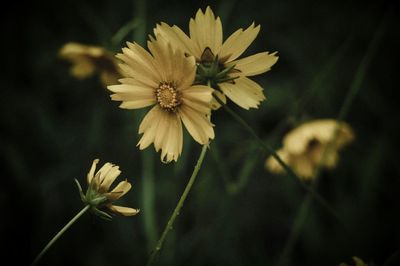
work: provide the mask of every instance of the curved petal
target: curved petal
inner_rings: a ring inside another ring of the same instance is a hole
[[[222,63],[227,62],[234,60],[240,56],[248,47],[254,40],[258,34],[260,30],[260,25],[255,26],[254,21],[246,30],[240,29],[233,33],[223,44],[220,50],[219,54],[220,60],[221,58]]]
[[[252,76],[260,74],[269,71],[272,66],[277,62],[279,56],[275,56],[276,52],[270,54],[267,52],[257,53],[257,54],[240,59],[231,62],[225,65],[228,67],[234,66],[234,68],[240,71],[239,74],[241,76]]]
[[[126,194],[131,188],[132,187],[130,183],[128,181],[124,180],[125,181],[121,181],[111,192],[107,193],[105,193],[105,195],[109,201],[114,201],[120,198]]]
[[[107,162],[100,168],[96,174],[97,175],[99,175],[99,185],[106,179],[110,171],[115,165],[111,163]]]
[[[107,204],[108,209],[112,212],[116,214],[122,215],[125,216],[133,216],[139,213],[139,211],[141,210],[137,209],[126,207],[114,205],[109,204],[108,206]]]
[[[109,171],[107,174],[107,175],[102,181],[100,184],[99,192],[101,193],[106,192],[108,191],[111,185],[120,174],[122,172],[119,170],[119,166],[113,166]]]
[[[171,27],[167,24],[163,22],[160,23],[162,24],[157,24],[156,29],[155,27],[154,32],[155,36],[160,35],[171,43],[175,44],[173,45],[181,49],[184,53],[195,56],[197,60],[200,60],[201,55],[202,51],[195,45],[193,40],[188,37],[179,27],[175,25]]]
[[[215,18],[214,12],[208,6],[204,14],[200,8],[197,12],[195,18],[190,20],[189,27],[190,35],[191,39],[193,39],[201,53],[203,52],[205,48],[209,47],[214,54],[216,54],[222,45],[223,32],[222,31],[222,25],[219,17]]]
[[[94,176],[95,171],[96,167],[97,163],[98,165],[99,159],[95,159],[93,162],[89,172],[87,175],[87,183],[90,184]]]
[[[213,125],[205,115],[185,105],[183,105],[178,109],[178,113],[182,120],[186,128],[190,134],[198,143],[203,144],[207,144],[209,140],[214,138],[214,134]]]
[[[218,84],[223,93],[230,99],[238,105],[243,108],[248,110],[250,108],[258,108],[259,104],[266,98],[263,93],[263,89],[255,82],[245,77],[241,77],[234,80],[234,83],[226,82]]]

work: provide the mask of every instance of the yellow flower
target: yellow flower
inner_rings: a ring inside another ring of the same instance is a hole
[[[238,105],[245,109],[256,108],[265,98],[261,85],[246,77],[261,74],[269,70],[277,62],[278,58],[274,53],[264,52],[260,53],[240,59],[237,59],[248,47],[254,40],[260,31],[260,26],[253,23],[245,30],[239,29],[223,42],[223,33],[221,21],[219,17],[215,18],[214,12],[208,6],[204,14],[200,8],[197,12],[195,18],[190,20],[189,27],[190,38],[178,27],[174,25],[172,27],[165,23],[159,24],[154,30],[155,34],[159,34],[166,39],[189,55],[194,55],[199,66],[198,74],[204,78],[199,81],[206,84],[206,80],[210,80],[214,88],[218,87],[220,91],[216,90],[215,93],[223,102],[226,102],[225,95]],[[214,110],[220,106],[215,101],[213,105]]]
[[[115,180],[120,174],[119,166],[109,163],[104,164],[95,174],[96,166],[100,160],[95,159],[87,176],[87,181],[88,187],[87,192],[83,195],[82,189],[78,181],[76,180],[80,193],[81,198],[84,203],[91,206],[90,210],[97,215],[103,218],[107,218],[111,219],[111,216],[107,213],[100,210],[105,207],[109,212],[125,216],[132,216],[137,214],[140,210],[131,208],[114,205],[112,203],[126,194],[131,188],[131,184],[126,180],[122,181],[114,188],[110,191],[110,187]]]
[[[124,62],[120,66],[125,73],[127,78],[120,79],[121,85],[108,86],[109,90],[115,93],[110,97],[116,101],[122,101],[121,108],[136,109],[154,105],[144,118],[139,127],[139,134],[143,134],[138,144],[139,148],[143,149],[153,143],[156,151],[161,150],[161,160],[167,162],[178,159],[182,151],[183,139],[182,122],[192,137],[200,144],[207,144],[214,136],[213,124],[209,121],[210,107],[210,102],[212,98],[212,89],[202,85],[193,85],[196,66],[194,57],[186,57],[182,51],[173,49],[169,43],[157,35],[157,39],[152,38],[147,44],[151,54],[135,43],[127,43],[129,48],[122,48],[123,53],[116,56]]]
[[[89,77],[93,75],[97,72],[99,73],[101,82],[105,86],[116,83],[121,76],[117,68],[117,63],[114,57],[107,51],[104,48],[95,46],[90,46],[72,42],[66,44],[61,48],[59,53],[60,57],[72,63],[71,71],[71,75],[79,79],[84,79]]]
[[[359,258],[355,256],[352,257],[352,258],[355,264],[355,266],[369,266],[365,263],[364,262],[364,261]],[[339,266],[348,266],[350,265],[346,263],[343,263],[339,264]]]
[[[353,141],[354,137],[354,133],[349,125],[345,123],[339,123],[335,120],[331,119],[322,119],[320,120],[314,120],[303,124],[293,130],[286,135],[283,140],[283,148],[277,151],[282,160],[292,167],[295,172],[302,178],[306,180],[313,180],[316,169],[320,163],[327,145],[331,142],[337,127],[338,129],[336,139],[333,145],[326,154],[321,166],[328,168],[334,168],[338,160],[338,151],[347,144]],[[266,168],[275,173],[283,173],[284,171],[275,159],[270,156],[266,161]]]

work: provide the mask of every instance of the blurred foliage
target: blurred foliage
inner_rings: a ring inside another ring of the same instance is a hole
[[[317,189],[339,213],[348,227],[348,233],[319,204],[311,203],[290,256],[292,265],[337,265],[341,262],[349,262],[354,255],[380,266],[400,247],[400,224],[398,191],[400,186],[398,104],[395,94],[398,67],[397,52],[400,42],[395,5],[389,2],[339,1],[228,1],[194,3],[190,1],[142,1],[145,15],[138,18],[137,3],[130,1],[55,1],[40,0],[3,6],[3,53],[1,81],[3,91],[0,104],[2,181],[0,189],[1,237],[6,247],[1,252],[15,264],[27,265],[47,242],[82,206],[73,179],[83,181],[94,157],[120,165],[122,175],[132,182],[133,188],[122,203],[142,210],[138,216],[129,218],[116,217],[111,223],[86,215],[56,243],[42,261],[43,265],[144,265],[153,243],[165,225],[190,175],[201,147],[190,138],[185,138],[183,155],[177,164],[162,165],[152,147],[143,152],[136,149],[138,124],[144,112],[118,109],[118,103],[110,101],[109,92],[103,88],[97,76],[80,82],[69,75],[69,64],[57,57],[60,46],[71,41],[103,46],[114,52],[118,52],[126,40],[142,42],[160,20],[187,29],[188,21],[200,7],[210,5],[223,21],[225,36],[240,27],[246,27],[254,20],[262,26],[259,36],[246,53],[278,50],[280,59],[270,72],[255,78],[264,86],[267,99],[258,110],[245,111],[231,105],[267,141],[276,148],[280,147],[283,134],[302,121],[313,118],[333,118],[337,116],[358,67],[381,21],[386,20],[385,32],[363,80],[361,90],[352,103],[346,120],[355,130],[358,139],[342,152],[339,167],[333,171],[323,171]],[[264,170],[265,155],[246,131],[224,111],[213,113],[216,135],[199,176],[175,225],[160,253],[158,265],[274,265],[282,252],[305,193],[296,182],[284,176],[274,176]],[[152,226],[145,214],[153,196],[155,206]],[[122,42],[115,41],[116,32],[126,36]],[[400,260],[392,257],[393,265],[400,265]],[[146,174],[150,183],[144,186]]]

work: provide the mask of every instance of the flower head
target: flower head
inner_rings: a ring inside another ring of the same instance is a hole
[[[278,58],[275,53],[264,52],[260,53],[240,59],[238,58],[248,47],[253,42],[260,30],[260,26],[253,23],[245,30],[239,29],[235,32],[223,42],[223,33],[221,21],[218,16],[217,19],[209,6],[205,12],[199,9],[194,19],[190,19],[188,36],[178,27],[174,25],[172,27],[165,23],[159,24],[154,30],[155,34],[159,34],[189,55],[193,55],[198,65],[197,77],[196,81],[206,85],[210,81],[213,88],[219,88],[214,93],[221,101],[226,102],[226,96],[244,109],[257,108],[261,101],[265,99],[261,86],[247,77],[261,74],[269,70],[277,62]],[[213,102],[213,109],[219,108],[218,102]]]
[[[109,163],[104,164],[95,174],[96,166],[100,160],[95,159],[87,176],[87,180],[88,188],[85,194],[83,193],[79,182],[75,179],[79,189],[81,198],[84,203],[91,206],[91,211],[101,217],[110,219],[112,217],[107,213],[100,209],[107,208],[109,212],[125,216],[132,216],[137,214],[140,210],[131,208],[114,205],[112,203],[126,194],[131,188],[131,184],[126,180],[122,181],[110,191],[111,185],[120,174],[119,166]]]
[[[107,87],[111,91],[115,93],[111,95],[112,100],[122,101],[120,108],[136,109],[154,105],[144,118],[139,127],[139,134],[143,134],[138,144],[141,150],[153,143],[156,151],[161,150],[161,160],[166,162],[177,161],[182,151],[183,139],[182,122],[192,137],[200,144],[207,144],[209,140],[214,138],[213,126],[209,119],[210,109],[210,102],[212,98],[212,89],[202,85],[193,85],[195,77],[196,66],[194,57],[186,57],[182,51],[175,49],[162,37],[157,36],[157,40],[151,37],[148,46],[150,53],[135,43],[127,43],[128,47],[122,49],[123,53],[116,56],[123,62],[120,66],[127,78],[120,79],[121,84]]]
[[[59,53],[60,57],[72,63],[71,72],[72,76],[81,79],[87,78],[95,74],[96,72],[99,73],[101,82],[105,86],[116,83],[121,76],[117,68],[117,63],[114,57],[110,54],[105,49],[101,47],[85,45],[71,42],[66,44],[61,48]]]
[[[291,131],[283,138],[283,148],[277,151],[282,160],[291,166],[296,173],[302,178],[308,180],[313,178],[316,170],[320,163],[322,167],[330,168],[334,168],[338,161],[338,151],[347,144],[353,141],[354,137],[354,133],[349,125],[345,123],[340,123],[335,120],[329,119],[323,119],[319,120],[315,120],[305,123]],[[266,160],[266,166],[272,173],[283,173],[284,171],[274,158],[270,157]],[[324,154],[328,144],[331,145],[325,155]],[[332,140],[337,133],[335,141]]]

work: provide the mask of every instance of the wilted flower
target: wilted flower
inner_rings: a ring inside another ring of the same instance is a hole
[[[352,258],[355,264],[355,266],[369,266],[365,263],[364,262],[364,261],[359,258],[355,256],[352,257]],[[350,265],[346,263],[343,263],[339,264],[339,266],[348,266]]]
[[[320,163],[324,168],[331,168],[335,167],[338,161],[338,151],[347,144],[353,141],[354,137],[354,133],[348,124],[331,119],[323,119],[319,120],[315,120],[305,123],[291,131],[284,137],[282,149],[276,151],[283,161],[293,168],[294,171],[302,178],[306,180],[313,179],[316,170]],[[283,169],[271,155],[266,161],[266,166],[272,173],[284,173]],[[328,144],[333,144],[328,149],[328,151],[324,154]],[[332,142],[336,129],[337,131],[336,139]]]
[[[80,185],[76,178],[75,180],[79,189],[81,198],[83,202],[91,207],[90,210],[101,217],[111,219],[111,217],[108,213],[101,210],[106,207],[109,212],[125,216],[132,216],[137,214],[140,210],[131,208],[114,205],[112,203],[126,194],[131,188],[131,184],[126,180],[122,181],[114,188],[110,191],[110,187],[115,180],[120,174],[119,166],[109,163],[107,163],[95,173],[96,166],[100,160],[95,159],[87,176],[87,181],[88,187],[86,193],[84,194]]]
[[[240,59],[237,59],[248,47],[254,40],[260,31],[260,26],[253,23],[245,30],[239,29],[223,42],[223,31],[221,21],[219,17],[215,18],[214,12],[208,6],[204,14],[200,8],[197,12],[195,18],[190,20],[189,27],[190,38],[178,27],[174,25],[172,27],[165,23],[159,24],[153,31],[169,41],[174,45],[180,48],[188,55],[193,55],[196,59],[198,65],[196,81],[203,84],[210,82],[212,87],[220,90],[216,90],[215,94],[221,101],[226,102],[225,95],[244,109],[257,108],[261,101],[265,99],[261,86],[247,77],[261,74],[269,70],[277,62],[278,58],[274,53],[264,52],[260,53]],[[213,108],[215,109],[219,107],[218,103],[214,101]]]
[[[139,148],[143,149],[153,143],[156,151],[161,150],[161,160],[167,162],[178,159],[182,151],[183,139],[182,122],[192,137],[200,144],[207,144],[214,136],[213,126],[209,119],[210,109],[210,102],[212,98],[212,89],[202,85],[193,85],[195,77],[196,66],[194,57],[186,57],[182,51],[174,49],[164,39],[157,36],[157,40],[151,37],[147,44],[151,54],[135,43],[127,43],[128,48],[123,48],[123,53],[116,56],[124,62],[120,66],[125,73],[127,78],[120,79],[121,85],[108,86],[109,90],[115,93],[110,97],[116,101],[122,101],[121,108],[136,109],[154,105],[144,118],[139,127],[139,134],[143,134],[138,144]]]
[[[72,63],[71,72],[72,76],[81,79],[87,78],[95,74],[95,73],[99,73],[101,82],[105,86],[116,83],[121,76],[118,70],[117,66],[117,62],[113,56],[107,51],[101,47],[85,45],[71,42],[66,44],[61,48],[59,53],[60,57]]]

